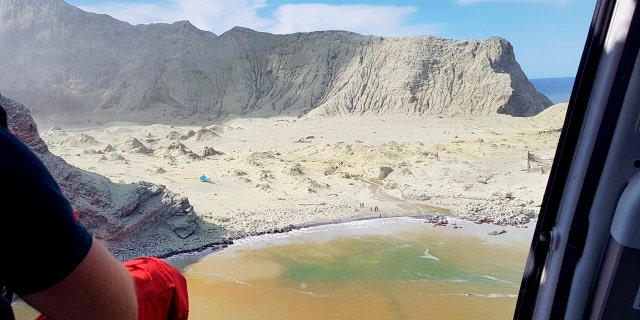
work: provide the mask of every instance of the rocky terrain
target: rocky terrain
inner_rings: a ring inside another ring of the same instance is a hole
[[[455,120],[434,117],[426,122],[419,119],[368,118],[308,119],[295,118],[234,120],[221,125],[203,126],[138,125],[130,123],[95,124],[79,127],[65,127],[44,123],[39,124],[49,128],[41,133],[25,107],[2,96],[0,103],[10,114],[11,130],[43,159],[87,227],[122,258],[140,255],[164,255],[197,249],[210,245],[222,245],[239,237],[267,232],[280,232],[320,223],[333,223],[347,220],[407,215],[425,217],[435,225],[446,225],[447,215],[481,223],[508,225],[525,224],[537,216],[566,106],[558,104],[531,118],[517,118],[501,115]],[[204,183],[198,179],[203,173],[212,181]]]

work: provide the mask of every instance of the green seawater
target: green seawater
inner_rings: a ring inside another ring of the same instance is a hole
[[[492,230],[486,225],[477,237],[464,230],[479,227],[470,225],[466,228],[435,227],[407,219],[390,220],[331,226],[290,234],[243,240],[227,249],[212,253],[189,264],[183,269],[190,285],[191,319],[512,319],[531,234],[528,230],[514,230],[519,236],[486,236],[486,231]]]
[[[493,282],[483,274],[464,267],[460,266],[424,255],[425,243],[433,241],[425,237],[421,239],[416,235],[401,234],[395,237],[368,237],[356,239],[350,239],[342,238],[323,243],[324,245],[342,249],[349,254],[345,255],[330,255],[320,258],[291,255],[274,254],[273,259],[285,267],[287,271],[284,275],[289,278],[307,281],[340,281],[344,282],[365,281],[459,281],[489,284]],[[511,278],[508,272],[499,269],[505,266],[495,265],[491,273],[497,276]],[[439,251],[447,247],[442,244],[435,244],[436,250],[431,252],[437,255]],[[292,250],[291,246],[279,250]],[[418,239],[410,239],[411,235]],[[318,246],[316,250],[323,250]]]

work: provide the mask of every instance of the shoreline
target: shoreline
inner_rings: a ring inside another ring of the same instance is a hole
[[[357,216],[329,221],[312,221],[296,225],[291,225],[284,228],[274,228],[262,231],[246,233],[227,238],[222,241],[196,248],[192,250],[178,251],[156,257],[171,260],[184,258],[183,255],[196,256],[201,257],[206,255],[226,248],[235,244],[239,240],[268,235],[286,235],[290,232],[311,228],[343,224],[354,222],[363,222],[396,218],[408,218],[420,220],[425,224],[436,228],[465,229],[461,231],[467,235],[483,238],[490,237],[501,241],[509,231],[507,231],[503,227],[526,230],[532,228],[531,233],[535,229],[537,222],[537,218],[535,218],[523,223],[499,224],[488,222],[480,222],[454,216],[436,213],[432,214],[412,215],[390,215],[374,214]],[[457,224],[466,224],[466,228]],[[491,231],[485,233],[489,228]],[[474,228],[469,228],[469,226],[474,226]]]

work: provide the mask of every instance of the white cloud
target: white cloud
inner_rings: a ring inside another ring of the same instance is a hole
[[[326,30],[346,30],[366,35],[393,36],[436,34],[439,29],[439,25],[419,25],[405,26],[409,16],[417,12],[417,7],[403,6],[348,5],[304,4],[284,4],[277,8],[272,17],[262,18],[256,12],[267,6],[267,0],[204,1],[198,0],[167,0],[151,4],[108,2],[98,6],[81,6],[82,10],[107,14],[117,19],[134,24],[142,24],[163,22],[168,23],[183,20],[188,20],[199,29],[211,31],[219,35],[236,26],[241,26],[260,31],[280,34]]]
[[[118,3],[107,3],[99,6],[79,6],[79,8],[85,11],[109,15],[116,19],[128,22],[132,24],[140,24],[161,22],[165,22],[172,18],[173,14],[164,6],[156,4],[140,4]]]
[[[236,26],[241,26],[258,30],[272,24],[272,20],[258,17],[257,10],[266,6],[266,0],[244,0],[222,1],[181,0],[180,0],[177,0],[180,14],[184,15],[196,26],[202,29],[211,31],[220,34]]]
[[[235,26],[242,26],[254,29],[261,29],[273,24],[273,20],[258,18],[256,11],[265,6],[265,0],[206,1],[192,0],[170,0],[151,4],[129,3],[108,3],[98,6],[80,6],[81,10],[107,14],[117,19],[134,24],[160,23],[158,22],[170,23],[183,20],[188,20],[199,29],[206,30],[219,34],[227,31]]]
[[[408,28],[404,24],[408,16],[417,12],[417,8],[411,7],[360,5],[337,5],[315,4],[287,4],[279,7],[273,16],[277,22],[266,31],[273,33],[283,34],[297,32],[307,32],[321,30],[346,30],[366,35],[393,36],[434,33],[438,27],[425,25]]]

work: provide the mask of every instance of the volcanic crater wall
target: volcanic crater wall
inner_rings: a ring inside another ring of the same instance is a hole
[[[429,36],[402,37],[396,38],[361,35],[342,31],[328,31],[277,35],[236,27],[220,35],[197,29],[187,21],[165,24],[131,25],[108,16],[85,12],[60,0],[5,0],[0,3],[0,75],[0,89],[4,95],[28,105],[34,113],[63,114],[75,117],[103,115],[116,119],[166,123],[189,119],[212,120],[230,116],[259,117],[278,115],[399,115],[467,116],[501,113],[517,116],[532,116],[552,104],[548,98],[536,91],[517,63],[511,43],[495,36],[482,40],[452,40]]]

